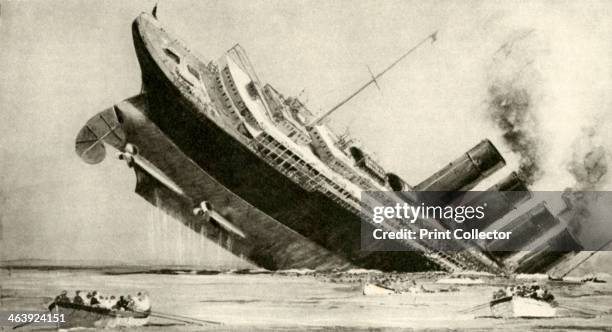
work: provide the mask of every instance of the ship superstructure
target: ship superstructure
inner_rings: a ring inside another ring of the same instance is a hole
[[[175,216],[188,226],[227,249],[259,265],[270,269],[291,268],[345,268],[351,266],[401,271],[477,269],[498,272],[504,268],[499,259],[480,246],[453,252],[445,252],[432,247],[423,241],[396,241],[400,251],[363,251],[360,247],[361,221],[372,219],[360,198],[363,192],[376,192],[374,205],[417,204],[419,195],[398,176],[387,171],[366,152],[345,136],[339,137],[317,117],[297,97],[286,97],[271,85],[261,82],[243,49],[238,44],[216,61],[203,62],[179,40],[167,33],[156,18],[143,13],[134,22],[132,28],[134,43],[142,73],[143,93],[114,106],[91,119],[77,137],[77,152],[86,162],[95,163],[104,158],[104,143],[114,146],[137,174],[137,192],[150,202]],[[418,190],[447,192],[468,190],[506,163],[490,141],[484,140],[458,159],[414,188]],[[521,181],[512,177],[490,191],[503,191]],[[440,229],[444,227],[439,220],[421,220],[421,224]],[[379,226],[394,230],[402,225],[398,219]],[[436,202],[451,203],[456,197],[439,196]],[[421,42],[436,39],[434,34]]]

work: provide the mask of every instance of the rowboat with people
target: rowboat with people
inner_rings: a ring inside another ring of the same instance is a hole
[[[87,327],[100,328],[108,328],[130,326],[141,326],[147,323],[151,312],[151,306],[149,298],[146,292],[139,292],[134,298],[130,295],[116,297],[114,296],[106,296],[95,291],[89,292],[83,292],[77,289],[73,298],[68,297],[68,292],[64,289],[47,308],[53,313],[62,318],[57,324],[59,328]]]
[[[545,288],[537,284],[530,285],[520,285],[499,290],[493,295],[493,299],[489,304],[493,316],[505,318],[544,318],[555,317],[557,313],[557,304],[552,294]]]
[[[76,328],[109,328],[142,326],[148,323],[151,317],[194,325],[204,326],[209,325],[220,325],[223,323],[194,317],[184,316],[175,314],[152,311],[147,291],[138,292],[136,296],[127,295],[118,297],[103,295],[95,291],[89,292],[75,291],[74,297],[69,297],[67,291],[63,290],[48,306],[48,310],[59,318],[57,322],[57,328],[61,329]],[[15,329],[31,325],[35,322],[28,321],[13,327]]]
[[[493,317],[510,318],[550,318],[556,316],[557,310],[550,301],[548,302],[541,299],[530,298],[519,296],[512,296],[498,299],[491,301],[490,306]]]
[[[58,327],[63,329],[76,327],[91,328],[108,328],[134,326],[141,326],[149,322],[150,310],[144,311],[116,309],[112,309],[68,302],[53,302],[49,307],[51,312],[63,315],[63,321],[58,323]]]

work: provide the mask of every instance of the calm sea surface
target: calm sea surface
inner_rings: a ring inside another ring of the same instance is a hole
[[[65,289],[72,293],[75,289],[86,290],[96,289],[104,294],[134,294],[140,290],[149,291],[154,311],[220,322],[224,325],[195,325],[153,318],[147,326],[120,330],[155,331],[243,330],[292,329],[311,330],[331,329],[344,330],[379,328],[391,330],[402,329],[451,329],[468,330],[472,329],[521,330],[589,330],[612,331],[612,283],[588,283],[579,285],[547,284],[563,308],[557,313],[560,317],[549,319],[491,319],[489,307],[466,314],[461,311],[489,301],[493,291],[513,281],[501,278],[484,278],[484,284],[472,285],[452,285],[436,283],[443,275],[419,275],[404,274],[401,278],[414,280],[432,293],[411,293],[364,297],[360,281],[338,280],[324,275],[314,276],[220,273],[216,274],[176,273],[165,274],[144,272],[125,274],[109,273],[109,270],[74,270],[0,269],[1,300],[0,310],[29,309],[42,309],[56,294]]]

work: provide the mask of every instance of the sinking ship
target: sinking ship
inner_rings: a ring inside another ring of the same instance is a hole
[[[532,254],[508,255],[513,253],[495,251],[496,243],[488,243],[460,250],[443,251],[423,241],[397,241],[395,251],[362,250],[360,238],[364,226],[366,233],[376,226],[362,223],[369,218],[360,200],[362,192],[375,192],[378,204],[419,203],[419,192],[440,192],[435,202],[451,204],[458,199],[451,194],[467,191],[506,164],[504,159],[490,141],[486,139],[416,186],[411,186],[399,176],[384,169],[369,153],[346,137],[336,135],[325,123],[325,117],[380,77],[386,70],[376,75],[358,91],[321,116],[315,116],[297,97],[286,97],[271,85],[261,82],[241,45],[234,46],[217,60],[203,61],[179,39],[168,33],[154,15],[143,13],[132,22],[132,37],[142,75],[142,92],[97,114],[88,121],[77,135],[76,152],[88,164],[97,164],[106,157],[106,145],[118,150],[117,156],[134,170],[137,178],[135,191],[149,202],[208,239],[246,260],[266,269],[304,268],[326,270],[360,267],[388,271],[461,270],[506,271],[510,259],[516,271],[541,271],[554,265],[564,255]],[[513,173],[486,191],[487,195],[473,197],[474,202],[486,198],[490,208],[479,227],[486,228],[530,198],[529,191],[516,174]],[[528,234],[528,240],[539,238],[559,221],[545,208],[539,206],[509,223],[507,227]],[[575,241],[572,236],[563,230],[548,237],[541,246],[554,246],[559,241]],[[430,227],[444,227],[440,221],[425,220]],[[435,32],[416,46],[436,39]],[[400,227],[389,221],[384,227]],[[576,252],[582,248],[575,242]]]

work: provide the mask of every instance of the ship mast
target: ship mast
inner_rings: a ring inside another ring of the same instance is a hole
[[[609,240],[596,250],[592,252],[585,258],[571,268],[562,275],[561,278],[564,278],[582,264],[609,245],[611,242],[612,244],[612,240]]]
[[[437,40],[437,30],[422,40],[401,56],[395,61],[382,71],[377,74],[378,75],[373,75],[371,71],[372,79],[367,82],[357,90],[346,98],[340,102],[335,106],[311,122],[307,127],[310,127],[321,124],[323,120],[345,104],[364,90],[373,83],[378,87],[377,79],[381,77],[423,44],[427,41],[431,39],[432,44]]]

